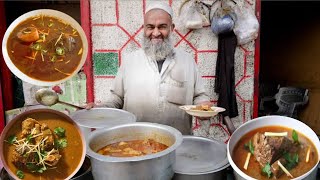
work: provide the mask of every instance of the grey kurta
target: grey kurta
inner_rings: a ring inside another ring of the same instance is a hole
[[[179,105],[198,104],[204,101],[209,101],[209,98],[205,91],[204,85],[198,71],[197,66],[193,58],[188,54],[181,50],[175,49],[175,54],[173,58],[168,58],[164,61],[160,74],[156,62],[147,57],[143,50],[139,50],[131,53],[123,57],[121,66],[115,79],[114,84],[111,90],[112,95],[108,98],[106,106],[110,107],[121,108],[134,114],[137,116],[137,121],[151,122],[165,124],[173,127],[179,130],[184,134],[190,134],[191,130],[191,116],[187,115],[183,110],[179,109]]]

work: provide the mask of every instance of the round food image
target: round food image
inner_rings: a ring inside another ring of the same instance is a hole
[[[5,128],[1,136],[1,145],[0,156],[3,161],[4,166],[10,176],[16,179],[32,180],[39,179],[43,180],[48,179],[69,179],[77,173],[84,160],[86,151],[85,152],[84,138],[76,124],[66,115],[57,111],[49,109],[38,109],[29,111],[28,111],[14,118]]]
[[[9,27],[6,32],[3,40],[2,49],[5,61],[10,70],[21,79],[27,82],[35,85],[46,86],[54,85],[65,81],[70,78],[80,70],[84,63],[87,55],[87,40],[82,28],[73,18],[61,12],[53,10],[44,9],[29,12],[16,19]]]
[[[306,173],[318,163],[319,159],[316,147],[310,139],[301,133],[294,129],[282,126],[265,126],[251,131],[242,137],[236,145],[234,149],[232,158],[239,169],[251,177],[262,180],[273,179],[286,180],[298,177]]]

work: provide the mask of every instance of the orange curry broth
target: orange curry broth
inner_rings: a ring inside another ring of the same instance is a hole
[[[140,140],[124,141],[111,144],[108,145],[96,151],[100,154],[108,156],[119,157],[126,157],[141,156],[159,152],[164,150],[168,148],[168,146],[164,144],[157,142],[152,139],[147,139],[149,140]]]

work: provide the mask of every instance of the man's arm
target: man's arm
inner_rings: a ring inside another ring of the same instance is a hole
[[[208,105],[213,103],[210,103],[210,99],[208,93],[206,92],[203,80],[201,77],[197,67],[196,63],[194,63],[195,67],[195,78],[194,91],[193,104],[197,104],[196,105],[200,104],[204,104]]]
[[[115,78],[113,82],[113,85],[110,90],[111,94],[107,98],[107,100],[105,104],[108,107],[123,109],[124,97],[124,67],[125,69],[124,64],[122,64],[119,69]]]

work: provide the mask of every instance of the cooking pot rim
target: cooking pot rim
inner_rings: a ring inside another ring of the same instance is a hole
[[[215,169],[211,171],[200,172],[196,173],[192,173],[180,172],[175,170],[173,171],[177,174],[186,175],[202,175],[206,174],[215,173],[223,170],[230,166],[230,164],[228,163],[223,166],[219,168]]]
[[[86,143],[87,147],[87,154],[91,157],[104,162],[131,162],[140,161],[158,158],[166,155],[170,153],[176,149],[182,142],[183,138],[181,132],[174,128],[170,126],[161,124],[146,122],[134,122],[136,123],[131,123],[119,125],[109,128],[104,128],[96,130],[90,133],[88,139]],[[170,146],[166,149],[160,152],[148,155],[133,157],[115,157],[105,156],[97,153],[93,151],[90,147],[90,143],[93,138],[103,133],[118,129],[129,127],[134,127],[132,126],[137,127],[149,127],[158,128],[162,130],[166,131],[172,134],[175,138],[175,143]]]

